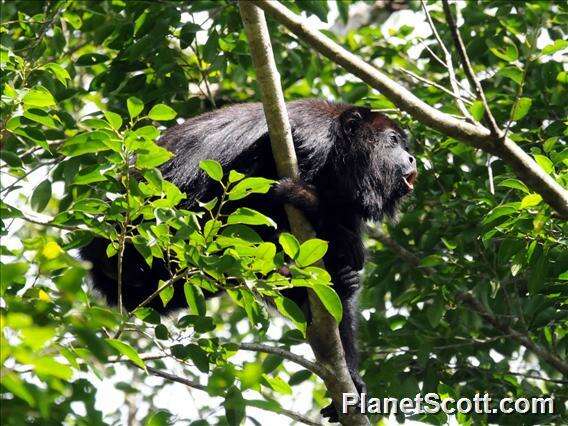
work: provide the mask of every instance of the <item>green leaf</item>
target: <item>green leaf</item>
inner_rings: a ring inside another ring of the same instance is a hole
[[[325,0],[297,0],[297,5],[303,10],[310,13],[315,15],[323,22],[327,22],[327,17],[329,10],[328,2]]]
[[[53,129],[57,129],[58,126],[52,116],[46,111],[40,109],[34,108],[30,108],[25,110],[23,116],[26,118],[46,126],[47,127]]]
[[[476,121],[481,121],[483,118],[485,112],[483,104],[481,101],[476,101],[472,103],[472,104],[469,108],[469,110],[473,117]]]
[[[520,209],[523,209],[536,206],[537,205],[542,201],[542,198],[540,194],[529,194],[531,195],[527,195],[521,200]]]
[[[31,204],[32,208],[38,212],[42,212],[46,207],[51,198],[52,192],[52,186],[50,180],[44,180],[36,187],[32,194],[31,200]]]
[[[230,170],[228,179],[229,183],[233,183],[237,182],[241,180],[245,177],[245,175],[241,173],[234,170]]]
[[[196,24],[191,22],[188,22],[181,28],[179,37],[181,49],[186,49],[192,43],[195,38],[197,32],[201,30],[200,26]]]
[[[288,382],[290,386],[294,386],[299,384],[307,380],[312,376],[312,372],[308,370],[299,370],[291,375]]]
[[[155,411],[151,413],[145,418],[144,422],[144,426],[170,426],[174,424],[172,421],[172,414],[165,410],[161,409]]]
[[[302,311],[296,303],[290,299],[283,296],[279,296],[274,298],[274,302],[279,312],[285,317],[291,320],[297,328],[301,331],[304,336],[306,335],[306,328],[307,326],[306,319]]]
[[[519,208],[518,204],[509,203],[505,205],[499,206],[495,208],[482,220],[482,224],[486,225],[499,218],[506,215],[510,215],[516,212]]]
[[[336,319],[337,323],[340,323],[343,313],[343,309],[341,301],[339,297],[336,293],[331,286],[319,284],[316,284],[311,287],[317,295],[322,303],[331,315]]]
[[[209,373],[209,360],[206,352],[199,346],[195,344],[186,345],[185,350],[188,356],[199,370],[204,373]]]
[[[137,152],[136,163],[136,167],[143,169],[151,169],[157,167],[161,165],[170,159],[174,155],[166,149],[156,145],[157,144],[152,143],[151,145],[147,145],[144,149],[142,149]]]
[[[548,261],[546,254],[542,253],[537,260],[532,269],[528,283],[528,289],[530,294],[534,296],[540,293],[544,287],[545,283],[546,276],[546,272]]]
[[[273,390],[278,393],[285,395],[292,395],[292,389],[289,384],[276,375],[276,377],[272,377],[264,373],[262,376],[266,384]]]
[[[305,267],[310,265],[322,259],[327,251],[328,247],[328,242],[320,239],[314,238],[316,239],[311,239],[302,243],[300,247],[299,252],[295,260],[297,264],[301,267]]]
[[[111,149],[112,145],[110,142],[110,137],[106,132],[96,130],[92,132],[82,133],[72,137],[66,140],[60,150],[60,152],[70,157],[74,157],[89,153],[95,153]]]
[[[164,288],[159,294],[159,295],[164,307],[166,307],[169,302],[170,302],[174,295],[174,289],[172,285],[169,286]],[[164,285],[166,283],[162,280],[159,280],[158,288]]]
[[[75,30],[76,30],[80,29],[82,25],[82,21],[80,16],[73,12],[69,10],[66,10],[63,14],[62,16],[64,20],[71,24]]]
[[[7,150],[1,150],[0,153],[0,159],[10,166],[11,167],[21,167],[23,163],[22,162],[19,156],[12,152]]]
[[[160,340],[166,340],[170,338],[170,336],[168,330],[166,326],[162,324],[158,324],[155,328],[154,331],[156,338]]]
[[[26,402],[30,407],[35,407],[36,403],[33,395],[28,389],[28,385],[15,374],[9,371],[7,371],[2,377],[2,384],[6,389],[10,393],[20,398]]]
[[[255,210],[245,207],[241,207],[227,217],[227,224],[235,224],[260,225],[264,225],[269,226],[275,228],[277,227],[276,223],[270,218]]]
[[[134,133],[138,136],[143,138],[146,139],[154,141],[158,138],[160,134],[159,130],[156,127],[149,125],[148,126],[144,126],[135,130]]]
[[[238,183],[229,191],[228,196],[229,200],[238,200],[244,198],[250,194],[256,193],[260,194],[264,194],[269,191],[271,186],[276,181],[260,177],[251,177],[243,180]]]
[[[65,69],[60,65],[56,63],[49,63],[45,65],[42,67],[53,73],[57,80],[61,82],[64,86],[67,86],[67,80],[71,80],[71,78],[69,74],[66,69]]]
[[[545,55],[550,55],[558,51],[568,48],[568,41],[563,39],[557,39],[552,43],[546,46],[542,49],[542,53]]]
[[[534,155],[535,160],[539,165],[545,172],[551,174],[554,170],[554,165],[552,161],[547,157],[543,155],[537,155]]]
[[[230,426],[236,426],[240,425],[243,421],[245,417],[246,411],[246,404],[241,392],[235,385],[230,386],[225,395],[225,400],[223,404],[225,410],[225,414],[227,422]]]
[[[205,316],[206,312],[205,298],[201,289],[195,285],[190,282],[184,284],[184,292],[185,296],[190,312],[201,316]]]
[[[522,182],[516,179],[510,178],[509,178],[497,184],[497,186],[502,187],[506,187],[520,190],[528,194],[530,192],[526,185]]]
[[[39,86],[30,90],[24,95],[23,100],[24,105],[26,108],[33,107],[46,107],[51,106],[56,104],[55,100],[49,90],[41,86]]]
[[[114,348],[121,354],[125,356],[135,364],[140,367],[146,369],[144,361],[140,357],[137,352],[134,348],[128,344],[120,340],[116,339],[106,339],[107,343]]]
[[[426,314],[428,321],[432,327],[432,328],[436,328],[445,314],[445,308],[443,302],[438,298],[436,298],[433,304],[428,306],[426,310]]]
[[[129,97],[127,100],[127,107],[129,114],[130,118],[133,119],[137,117],[142,111],[144,108],[144,103],[139,98],[135,97]]]
[[[212,160],[204,160],[199,162],[199,167],[205,171],[210,178],[216,181],[221,181],[223,177],[223,170],[221,165],[218,161]]]
[[[158,104],[153,106],[148,114],[149,118],[156,121],[167,121],[171,120],[175,118],[177,114],[175,110],[168,106],[164,104]]]
[[[489,47],[491,52],[496,56],[508,62],[514,62],[518,57],[518,49],[513,43],[506,41],[502,44],[498,45],[493,41],[488,38],[486,42]]]
[[[523,71],[517,67],[515,66],[507,66],[507,67],[500,69],[498,73],[497,74],[504,77],[508,78],[512,80],[519,85],[522,83],[523,77]]]
[[[122,125],[122,119],[119,114],[109,111],[104,111],[104,113],[105,117],[111,126],[114,130],[119,130]]]
[[[84,169],[79,172],[74,179],[73,184],[78,185],[86,185],[98,182],[101,182],[106,180],[105,176],[101,174],[101,166],[95,165],[96,166],[91,166]]]
[[[514,106],[512,111],[511,118],[513,121],[517,121],[523,118],[528,112],[532,104],[532,99],[525,97],[521,97]]]
[[[268,374],[275,370],[276,368],[282,364],[283,360],[284,359],[280,356],[272,354],[268,354],[262,363],[261,370],[264,373]]]
[[[282,247],[284,251],[291,259],[295,259],[298,254],[300,250],[300,244],[294,235],[284,232],[279,235],[279,242]]]

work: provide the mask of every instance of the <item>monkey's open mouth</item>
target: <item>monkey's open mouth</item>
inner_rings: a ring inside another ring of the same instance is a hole
[[[416,180],[417,174],[417,173],[415,170],[407,175],[403,176],[403,180],[407,187],[409,191],[412,191],[414,188],[414,184]]]

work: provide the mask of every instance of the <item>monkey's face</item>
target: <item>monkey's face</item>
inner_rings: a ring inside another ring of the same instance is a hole
[[[345,112],[342,116],[342,125],[344,137],[342,145],[343,154],[348,160],[344,163],[352,165],[353,169],[351,176],[355,181],[354,189],[357,203],[361,206],[364,216],[369,219],[378,220],[384,212],[390,216],[394,215],[398,202],[406,195],[412,192],[417,175],[416,159],[409,153],[407,136],[396,123],[380,113],[371,111],[365,108],[355,108]]]

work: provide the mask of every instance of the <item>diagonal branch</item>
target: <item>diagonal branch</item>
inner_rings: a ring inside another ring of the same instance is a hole
[[[295,178],[299,176],[298,165],[285,103],[279,76],[275,62],[264,12],[249,0],[239,0],[240,12],[247,36],[259,86],[265,115],[268,126],[272,151],[279,176]],[[308,290],[308,294],[311,319],[307,332],[309,342],[318,362],[334,373],[324,378],[325,385],[331,396],[340,418],[341,423],[345,425],[370,425],[367,417],[354,408],[345,414],[340,411],[343,393],[357,393],[346,364],[345,357],[336,322],[312,290]],[[302,241],[314,237],[314,231],[300,211],[286,205],[286,211],[292,232]]]
[[[203,385],[199,383],[167,372],[153,367],[146,366],[146,371],[151,374],[162,378],[171,382],[174,382],[182,384],[191,388],[207,392],[207,386]],[[321,423],[316,422],[305,416],[287,409],[282,408],[278,413],[287,417],[297,422],[312,426],[319,426]],[[142,370],[143,368],[129,361],[129,364]],[[256,407],[254,408],[266,409],[262,407]]]
[[[500,139],[492,134],[488,129],[480,125],[475,125],[448,115],[428,105],[404,87],[393,80],[373,66],[367,63],[317,30],[305,19],[289,10],[278,1],[262,0],[251,0],[246,3],[256,4],[314,49],[379,91],[399,108],[407,112],[415,119],[447,136],[454,138],[499,157],[512,168],[519,179],[535,192],[541,195],[544,201],[557,211],[560,217],[568,218],[568,191],[557,182],[538,165],[531,156],[510,139]]]
[[[474,72],[464,44],[459,31],[451,13],[450,7],[447,0],[443,0],[442,4],[445,16],[453,39],[465,73],[472,87],[474,87],[479,100],[482,102],[485,112],[486,119],[493,136],[498,138],[502,136],[502,134],[490,109],[482,87]]]
[[[250,351],[266,353],[277,355],[281,357],[297,364],[317,375],[324,380],[329,378],[333,375],[325,366],[311,361],[299,355],[293,353],[286,349],[267,345],[256,343],[237,343],[239,349]]]

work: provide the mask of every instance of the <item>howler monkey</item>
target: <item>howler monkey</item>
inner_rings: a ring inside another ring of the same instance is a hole
[[[343,318],[339,327],[348,366],[357,389],[361,392],[365,390],[365,385],[358,373],[358,357],[356,344],[357,294],[359,275],[364,263],[364,251],[361,234],[364,221],[380,219],[394,214],[398,201],[412,190],[417,171],[415,159],[409,154],[405,133],[391,120],[384,115],[367,108],[318,100],[302,100],[287,104],[294,143],[299,163],[300,181],[282,180],[267,195],[243,199],[243,203],[264,213],[276,221],[278,228],[273,235],[263,235],[269,239],[276,240],[276,233],[289,228],[282,204],[289,203],[304,211],[320,237],[330,242],[324,261],[335,288],[343,303]],[[262,105],[257,103],[230,106],[192,118],[167,130],[159,142],[175,155],[161,168],[164,178],[174,183],[187,194],[186,207],[191,209],[199,199],[206,201],[218,195],[219,185],[208,178],[199,167],[200,160],[211,159],[219,161],[226,170],[235,169],[247,175],[278,179],[272,154]],[[123,302],[127,309],[133,309],[156,289],[158,281],[168,277],[164,265],[156,261],[150,268],[133,247],[127,247],[123,259]],[[110,303],[117,302],[116,257],[108,259],[105,253],[107,241],[96,239],[82,250],[82,256],[94,264],[92,274],[94,286],[104,294]],[[185,302],[182,289],[177,288],[167,310],[184,307]],[[337,422],[337,411],[331,405],[321,413]],[[306,293],[289,295],[300,304],[305,304]],[[156,299],[150,306],[163,312],[164,308]]]

